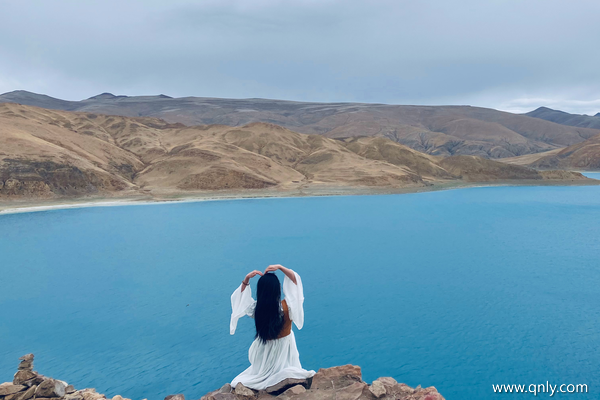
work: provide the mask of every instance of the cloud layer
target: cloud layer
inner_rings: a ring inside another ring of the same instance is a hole
[[[167,94],[172,96],[255,97],[316,101],[356,101],[407,104],[471,104],[522,112],[544,105],[581,113],[600,112],[600,52],[596,51],[600,30],[600,1],[522,0],[421,0],[417,1],[293,0],[144,1],[6,0],[0,2],[0,92],[23,89],[77,101],[105,91],[121,94]]]

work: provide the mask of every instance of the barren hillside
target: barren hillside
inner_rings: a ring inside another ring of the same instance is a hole
[[[409,106],[354,103],[313,103],[260,99],[226,99],[191,97],[173,98],[166,96],[116,96],[106,93],[81,101],[66,101],[23,91],[16,91],[0,95],[0,102],[10,102],[54,109],[136,117],[142,116],[157,117],[171,123],[182,123],[188,126],[218,124],[233,126],[242,126],[256,122],[273,123],[301,133],[316,134],[332,138],[344,138],[368,136],[385,137],[424,153],[443,156],[456,155],[475,155],[487,158],[505,158],[547,151],[576,144],[600,133],[600,130],[567,126],[528,116],[469,106]]]
[[[575,170],[596,171],[600,170],[600,134],[585,141],[566,148],[553,154],[550,154],[531,163],[530,166],[540,169],[554,169]]]
[[[361,137],[336,140],[317,135],[297,133],[277,125],[266,123],[253,123],[234,127],[222,125],[187,126],[147,117],[133,118],[98,114],[65,112],[3,102],[0,106],[0,197],[7,198],[105,195],[144,194],[148,195],[183,194],[198,191],[260,189],[294,189],[324,187],[369,187],[386,188],[425,187],[436,183],[462,180],[483,182],[504,179],[542,179],[541,174],[529,168],[498,163],[477,157],[467,157],[457,163],[451,161],[456,157],[444,158],[421,153],[385,138]],[[583,179],[578,173],[556,179]]]

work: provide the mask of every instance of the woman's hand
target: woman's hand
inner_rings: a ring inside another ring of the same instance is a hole
[[[241,291],[243,292],[244,290],[249,284],[250,279],[258,275],[262,276],[263,274],[263,273],[257,270],[255,270],[247,274],[242,283],[242,286]]]
[[[269,272],[273,272],[282,269],[280,268],[285,268],[281,265],[277,264],[273,265],[269,265],[264,272],[265,274]]]
[[[295,284],[297,284],[296,279],[295,273],[291,270],[279,264],[273,264],[275,265],[271,265],[266,268],[265,273],[272,272],[279,270],[280,270]]]

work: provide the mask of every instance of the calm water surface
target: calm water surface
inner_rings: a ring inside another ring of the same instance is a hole
[[[305,286],[305,328],[296,334],[302,363],[308,370],[349,363],[361,365],[366,382],[386,375],[411,385],[436,386],[448,400],[505,398],[518,395],[493,395],[492,384],[585,383],[591,394],[554,396],[560,398],[600,398],[600,187],[496,187],[401,195],[247,200],[63,210],[0,216],[0,382],[12,379],[21,355],[34,352],[37,370],[80,387],[93,387],[109,395],[121,394],[129,398],[159,400],[169,393],[182,393],[193,400],[228,381],[248,366],[247,350],[253,338],[252,319],[241,320],[236,336],[229,336],[230,294],[249,270],[265,268],[269,263],[281,263],[300,272]]]
[[[583,172],[583,176],[584,175],[588,177],[593,179],[597,179],[600,180],[600,172]]]

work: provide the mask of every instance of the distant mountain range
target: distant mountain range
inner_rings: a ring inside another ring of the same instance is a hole
[[[0,95],[0,102],[9,102],[51,109],[133,117],[155,117],[171,123],[181,123],[188,126],[218,124],[230,126],[242,126],[256,122],[276,124],[296,132],[321,135],[329,138],[384,137],[423,153],[439,156],[472,155],[493,159],[518,156],[543,152],[578,144],[600,133],[600,129],[587,127],[571,126],[526,115],[519,115],[491,109],[467,106],[413,106],[355,103],[314,103],[261,99],[228,99],[193,97],[173,98],[164,95],[152,96],[116,96],[107,92],[82,101],[67,101],[25,91],[16,91]]]
[[[558,110],[554,110],[546,107],[540,107],[537,109],[525,114],[525,115],[568,126],[596,129],[600,129],[600,112],[593,116],[573,114]]]
[[[148,117],[124,117],[85,112],[72,112],[6,103],[0,105],[0,199],[74,197],[90,195],[138,195],[166,197],[192,193],[196,191],[261,189],[298,190],[321,188],[419,188],[441,183],[464,182],[493,182],[511,180],[539,181],[544,180],[586,180],[581,174],[561,171],[539,171],[524,166],[507,164],[475,156],[459,156],[441,157],[422,153],[383,137],[352,137],[336,140],[319,135],[298,133],[274,124],[255,122],[239,126],[213,125],[189,126]]]

